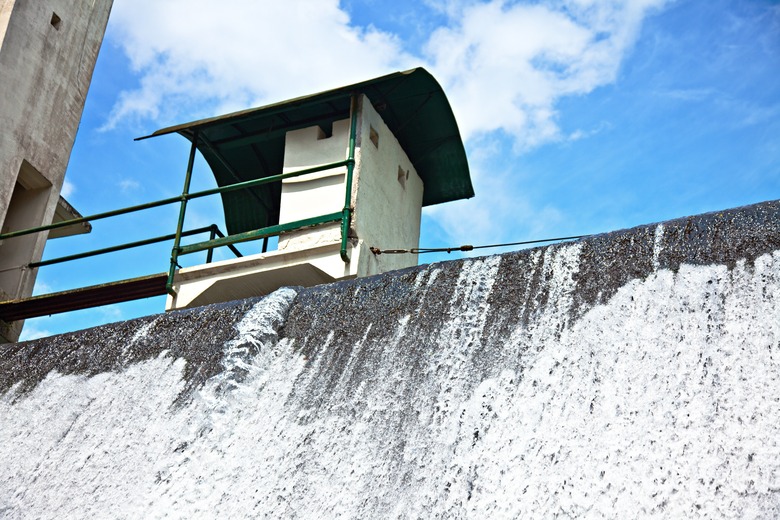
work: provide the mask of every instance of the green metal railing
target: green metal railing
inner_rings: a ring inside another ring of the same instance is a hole
[[[100,255],[167,241],[175,239],[175,233],[147,239],[85,252],[41,261],[28,264],[28,268],[36,268]],[[224,237],[224,235],[215,224],[208,226],[185,231],[182,231],[181,236],[184,237],[209,232],[212,240],[215,236]],[[210,263],[213,259],[213,248],[209,248],[207,251],[206,263]],[[228,246],[237,257],[243,256],[232,244]]]
[[[233,244],[279,235],[286,232],[339,221],[341,225],[341,239],[340,256],[346,264],[350,262],[348,251],[348,236],[352,213],[352,188],[355,160],[358,94],[351,94],[350,118],[351,117],[347,159],[293,172],[265,177],[195,192],[189,193],[198,141],[197,131],[192,140],[182,194],[178,196],[37,227],[0,234],[0,241],[17,237],[146,210],[179,202],[180,208],[175,233],[143,240],[28,264],[27,267],[34,268],[85,258],[161,242],[174,239],[166,288],[168,294],[175,296],[173,283],[179,256],[207,250],[207,263],[211,262],[214,248],[228,246],[239,258],[241,254]],[[338,212],[226,236],[219,231],[215,225],[186,231],[183,228],[188,200],[240,190],[340,167],[347,167],[344,208]],[[181,238],[207,231],[212,232],[209,240],[187,245],[181,245]]]
[[[358,97],[354,94],[351,99],[350,109],[351,119],[348,151],[346,184],[345,203],[342,213],[341,222],[341,242],[340,255],[345,264],[350,262],[347,250],[347,245],[349,225],[351,220],[351,206],[352,184],[355,161],[354,157],[356,144],[357,107]]]
[[[198,141],[197,130],[193,138],[189,160],[182,193],[179,220],[177,226],[177,233],[171,255],[171,260],[166,290],[172,296],[176,295],[173,284],[179,256],[197,252],[216,247],[280,235],[282,233],[332,222],[341,222],[341,244],[340,253],[342,260],[348,264],[350,260],[347,250],[349,224],[351,220],[351,203],[352,183],[355,161],[357,114],[357,95],[352,94],[351,99],[350,114],[351,118],[348,151],[348,159],[284,174],[270,176],[259,179],[237,183],[190,195],[189,190],[195,152]],[[275,225],[185,246],[180,246],[180,235],[186,212],[186,202],[191,199],[206,194],[221,193],[261,185],[343,166],[347,167],[345,205],[341,212],[323,215],[284,224]]]

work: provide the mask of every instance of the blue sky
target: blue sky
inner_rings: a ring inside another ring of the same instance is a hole
[[[175,135],[135,143],[132,139],[165,126],[291,98],[417,66],[429,69],[447,91],[466,143],[477,197],[424,210],[421,245],[429,247],[495,243],[602,232],[780,198],[780,4],[765,1],[561,0],[523,2],[464,0],[395,1],[369,0],[208,1],[204,0],[115,0],[62,193],[84,215],[177,195],[181,190],[189,143]],[[36,294],[166,271],[171,246],[163,245],[40,269]],[[91,235],[49,241],[44,259],[173,232],[179,207],[171,206],[111,221],[96,221]],[[28,339],[163,311],[163,297],[28,320],[22,336]],[[200,200],[189,206],[186,228],[222,222],[218,198]],[[201,161],[195,171],[194,190],[213,186],[208,168]],[[454,254],[419,258],[425,262],[458,257]]]

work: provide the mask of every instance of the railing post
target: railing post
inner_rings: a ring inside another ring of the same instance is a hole
[[[217,226],[214,224],[211,225],[210,230],[209,240],[214,240],[216,237],[216,232]],[[206,263],[208,264],[212,262],[213,256],[213,248],[209,248],[207,251]]]
[[[175,272],[178,265],[178,259],[180,248],[181,235],[183,228],[193,168],[199,131],[195,130],[190,151],[183,189],[181,197],[180,212],[173,246],[171,254],[171,260],[166,288],[166,292],[170,295],[175,297],[176,293],[173,287]]]
[[[347,167],[345,204],[342,211],[341,232],[341,245],[340,256],[345,263],[350,263],[350,258],[347,251],[348,234],[351,218],[351,205],[352,185],[355,162],[356,135],[357,127],[358,105],[358,93],[353,93],[350,106],[351,119],[349,141]]]

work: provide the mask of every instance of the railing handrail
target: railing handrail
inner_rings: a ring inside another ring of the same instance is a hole
[[[194,253],[217,247],[228,246],[234,244],[277,235],[287,232],[308,227],[334,222],[341,221],[343,216],[341,211],[337,212],[277,225],[269,226],[255,230],[245,232],[179,247],[178,254],[183,255]]]
[[[0,234],[0,240],[3,240],[64,227],[84,222],[93,221],[135,212],[202,197],[249,188],[286,179],[349,165],[350,159],[330,163],[292,172],[250,180],[201,191],[158,200],[142,204],[54,223],[48,225]]]
[[[128,243],[84,252],[30,263],[25,267],[32,268],[36,268],[100,255],[144,246],[175,239],[175,234],[165,235]],[[202,233],[209,232],[214,235],[224,236],[216,224],[212,225],[193,229],[181,232],[181,236],[190,236]],[[231,244],[226,244],[234,253],[238,258],[243,255]],[[207,258],[207,263],[210,263],[211,258]],[[210,251],[212,248],[205,248]]]

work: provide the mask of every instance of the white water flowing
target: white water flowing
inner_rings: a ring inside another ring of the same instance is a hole
[[[462,518],[772,518],[780,513],[780,251],[760,256],[749,265],[682,265],[676,273],[662,268],[622,286],[604,304],[594,306],[575,319],[571,313],[580,258],[579,244],[530,252],[550,292],[550,302],[525,323],[518,319],[507,335],[488,344],[485,321],[491,307],[502,256],[463,261],[445,316],[420,317],[429,288],[442,281],[436,265],[416,272],[414,284],[421,306],[401,309],[388,329],[377,337],[378,322],[342,324],[334,320],[331,334],[307,338],[307,349],[279,333],[297,293],[285,288],[259,302],[238,325],[238,337],[224,346],[223,368],[181,405],[173,405],[184,386],[185,361],[165,355],[93,376],[50,374],[27,393],[12,389],[0,398],[0,518]],[[435,345],[411,363],[412,326],[423,318],[434,320]],[[353,346],[337,344],[335,332],[344,325],[361,331]],[[344,352],[338,373],[326,367],[327,355]],[[490,351],[491,362],[479,361]]]

